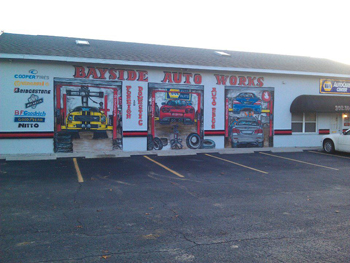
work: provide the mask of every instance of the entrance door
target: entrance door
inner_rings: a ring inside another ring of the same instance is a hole
[[[342,116],[342,128],[343,130],[347,130],[350,129],[350,113],[343,113]]]
[[[332,134],[336,133],[340,133],[341,131],[341,127],[342,125],[341,120],[341,116],[340,114],[336,114],[332,117],[331,124],[330,133]]]

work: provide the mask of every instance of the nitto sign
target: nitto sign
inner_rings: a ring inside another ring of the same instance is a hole
[[[325,79],[321,79],[320,82],[320,93],[337,94],[350,94],[350,81],[348,80],[335,80]]]

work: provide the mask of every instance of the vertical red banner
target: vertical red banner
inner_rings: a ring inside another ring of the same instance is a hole
[[[152,106],[151,113],[151,133],[153,138],[155,135],[155,90],[153,90],[152,93],[152,104],[151,108]]]
[[[65,94],[63,94],[63,117],[62,115],[61,119],[63,122],[61,123],[67,125],[67,123],[65,123],[65,121],[67,114],[67,95]]]
[[[228,98],[226,98],[225,107],[225,137],[228,137],[229,121],[229,105],[228,100],[229,102]]]
[[[199,116],[200,116],[201,110],[201,94],[199,93],[194,93],[197,94],[198,98],[198,111],[197,109],[198,114],[196,115]],[[201,133],[200,132],[201,121],[202,117],[202,115],[200,120],[197,116],[197,118],[197,132],[200,136]]]
[[[269,103],[269,107],[270,113],[267,115],[269,115],[269,119],[270,133],[270,137],[274,136],[273,135],[273,119],[272,121],[273,113],[273,100],[271,99]]]
[[[114,89],[113,92],[113,139],[114,141],[117,137],[117,130],[118,112],[118,98],[117,100],[118,94],[117,89]]]
[[[60,132],[61,130],[61,125],[59,121],[58,123],[58,118],[61,118],[62,113],[61,108],[61,93],[60,91],[61,85],[57,85],[56,88],[56,109],[58,113],[59,111],[59,116],[55,117],[57,118],[56,120],[57,124],[56,122],[56,128],[57,132]]]
[[[107,116],[108,110],[108,97],[106,94],[104,97],[104,113],[106,116],[107,118],[108,114]]]

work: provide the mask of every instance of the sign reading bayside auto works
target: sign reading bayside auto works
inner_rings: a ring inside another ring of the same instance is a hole
[[[339,80],[325,79],[321,79],[320,82],[320,93],[337,94],[350,94],[350,80]]]

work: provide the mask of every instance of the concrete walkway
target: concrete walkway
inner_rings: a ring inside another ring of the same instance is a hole
[[[283,152],[300,152],[310,150],[314,150],[318,151],[321,150],[321,147],[266,147],[262,148],[236,148],[214,149],[201,149],[195,150],[189,149],[183,150],[149,151],[140,151],[126,152],[122,151],[91,153],[84,152],[70,153],[63,153],[41,154],[18,154],[0,155],[0,159],[8,161],[19,161],[42,160],[55,160],[59,158],[113,158],[128,157],[138,155],[146,155],[169,156],[176,156],[191,155],[195,155],[199,153],[208,153],[231,154],[244,154],[265,151],[276,152],[274,153]]]

